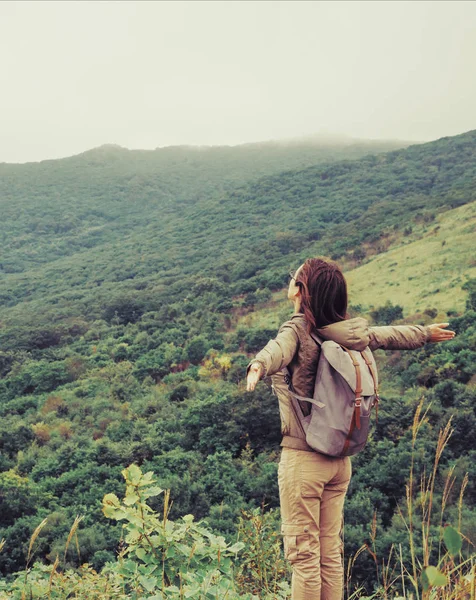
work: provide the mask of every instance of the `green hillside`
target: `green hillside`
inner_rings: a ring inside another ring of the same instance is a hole
[[[0,163],[0,239],[2,246],[0,273],[16,273],[110,242],[117,242],[135,230],[143,228],[155,220],[157,233],[166,230],[175,217],[182,218],[191,204],[204,203],[211,195],[220,197],[228,189],[254,179],[289,169],[298,169],[324,162],[356,158],[405,146],[403,142],[340,141],[328,142],[316,138],[297,142],[272,142],[231,147],[167,147],[154,150],[131,150],[113,145],[107,145],[65,159],[23,164]]]
[[[133,462],[156,473],[159,487],[171,490],[173,519],[191,512],[232,543],[241,511],[278,507],[277,466],[280,438],[278,409],[268,382],[262,382],[255,394],[246,394],[242,381],[249,358],[266,343],[290,308],[277,306],[289,271],[310,254],[331,255],[346,264],[369,270],[389,253],[410,251],[430,262],[436,255],[433,242],[452,270],[454,300],[450,308],[433,262],[407,274],[402,253],[383,266],[413,288],[405,306],[405,315],[426,322],[432,317],[415,313],[418,308],[440,308],[439,293],[418,297],[440,286],[458,337],[443,347],[427,347],[413,354],[392,353],[378,357],[385,389],[379,424],[364,453],[356,459],[346,518],[346,553],[355,552],[370,535],[372,514],[377,511],[379,556],[387,556],[392,543],[406,533],[396,507],[404,498],[410,454],[412,416],[422,397],[429,408],[416,450],[415,479],[425,472],[440,430],[451,416],[455,432],[441,465],[441,477],[454,466],[455,489],[470,472],[464,511],[465,532],[475,543],[476,449],[467,446],[476,425],[474,309],[476,305],[474,282],[460,289],[475,265],[456,255],[464,247],[469,248],[476,182],[476,131],[456,137],[364,158],[323,163],[324,150],[309,150],[303,165],[303,150],[293,146],[290,161],[287,148],[210,150],[172,149],[145,153],[107,147],[64,160],[30,165],[0,165],[1,233],[3,244],[0,290],[0,541],[6,539],[0,558],[0,572],[7,576],[24,568],[30,535],[44,518],[49,518],[35,545],[37,558],[52,563],[58,553],[61,569],[76,565],[74,556],[63,551],[75,516],[84,515],[77,533],[82,559],[98,569],[115,557],[122,526],[108,522],[100,508],[105,493],[122,493],[121,471]],[[372,556],[359,557],[357,580],[371,592],[376,583]],[[379,309],[396,287],[387,276],[372,304]],[[457,518],[455,491],[450,493],[444,519],[454,523]],[[371,304],[352,296],[352,303],[367,311]],[[427,268],[433,270],[431,281],[418,276]],[[151,500],[152,509],[160,511],[162,499]],[[408,547],[402,542],[403,561],[408,561]]]
[[[468,279],[476,278],[475,242],[476,224],[476,201],[463,206],[441,213],[429,224],[415,224],[411,232],[397,238],[387,251],[369,257],[363,265],[345,271],[349,292],[349,301],[352,306],[359,306],[361,311],[368,312],[387,303],[401,305],[405,316],[428,309],[436,309],[438,313],[452,313],[464,310],[467,294],[462,288]],[[240,318],[239,327],[252,327],[277,328],[289,312],[290,306],[284,289],[274,293],[267,305]]]
[[[443,213],[437,216],[435,221],[425,227],[415,228],[412,234],[403,239],[404,243],[374,257],[367,263],[347,273],[351,302],[369,308],[374,308],[388,302],[401,305],[407,314],[433,307],[441,311],[455,310],[460,311],[464,309],[466,295],[460,287],[470,278],[476,278],[476,201],[464,206]]]
[[[332,163],[266,177],[226,192],[222,188],[204,193],[193,202],[180,203],[181,194],[171,194],[168,204],[152,190],[150,178],[141,179],[134,188],[123,187],[123,167],[113,170],[112,163],[88,169],[86,162],[71,180],[80,199],[73,201],[63,189],[64,180],[73,189],[68,170],[64,171],[60,160],[53,164],[60,173],[43,182],[46,188],[42,188],[35,177],[21,176],[14,185],[11,179],[3,178],[2,203],[10,208],[11,223],[7,211],[3,221],[5,242],[2,257],[4,276],[0,284],[0,299],[6,307],[28,300],[36,303],[35,311],[53,303],[71,305],[72,296],[81,305],[80,312],[98,316],[97,304],[107,304],[114,292],[142,290],[136,296],[158,296],[163,285],[190,286],[182,277],[214,277],[229,287],[227,293],[233,295],[264,288],[277,289],[283,285],[283,272],[295,264],[296,257],[317,253],[340,257],[362,251],[364,243],[382,241],[392,232],[403,229],[418,220],[431,221],[436,212],[472,201],[476,177],[475,131],[460,136],[354,161]],[[36,212],[47,211],[51,208],[48,231],[26,231]],[[64,234],[54,229],[64,216],[65,205],[74,213],[75,225]],[[189,194],[194,177],[185,169],[187,176],[176,180]],[[16,206],[25,204],[19,217]],[[21,229],[17,238],[10,232]]]

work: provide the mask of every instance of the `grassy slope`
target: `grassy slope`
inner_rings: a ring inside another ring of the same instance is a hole
[[[474,254],[474,243],[476,228],[476,202],[440,214],[431,225],[415,228],[411,235],[400,240],[386,252],[373,257],[370,261],[346,273],[352,305],[361,305],[363,311],[384,305],[387,301],[403,306],[405,315],[429,308],[435,308],[442,313],[452,309],[463,311],[467,294],[460,288],[468,278],[476,277],[476,262]],[[277,328],[290,312],[290,307],[284,290],[273,294],[272,300],[264,307],[242,317],[238,323],[238,327],[250,327]]]
[[[474,244],[476,229],[476,202],[469,204],[439,215],[436,220],[424,230],[416,233],[421,235],[421,239],[407,241],[374,258],[369,262],[347,273],[347,278],[351,294],[350,298],[351,304],[360,304],[365,308],[381,306],[388,301],[402,306],[405,313],[423,310],[432,307],[445,311],[450,309],[463,310],[467,294],[460,288],[468,277],[476,277],[476,262],[474,254]]]

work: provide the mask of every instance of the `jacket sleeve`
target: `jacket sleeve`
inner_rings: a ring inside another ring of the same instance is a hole
[[[264,370],[262,377],[267,376],[271,376],[287,366],[291,361],[297,351],[299,344],[299,338],[294,325],[287,322],[281,326],[276,337],[268,342],[266,346],[262,349],[248,365],[247,372],[252,363],[257,362],[261,364]]]
[[[409,350],[419,348],[429,341],[431,333],[428,327],[417,325],[412,326],[389,326],[373,327],[369,328],[370,341],[369,346],[371,350],[381,349],[392,350],[400,349],[404,350],[407,349]]]

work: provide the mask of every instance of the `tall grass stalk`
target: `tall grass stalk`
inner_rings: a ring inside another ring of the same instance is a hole
[[[34,544],[39,535],[41,531],[47,523],[47,518],[45,518],[37,527],[34,531],[31,537],[28,550],[26,566],[25,571],[24,585],[24,589],[22,592],[22,600],[26,599],[26,588],[28,579],[28,575],[31,561],[33,554],[32,552]]]
[[[414,532],[413,498],[415,450],[417,436],[422,426],[427,420],[427,415],[431,405],[430,404],[423,415],[421,415],[425,398],[422,397],[416,409],[412,427],[412,444],[411,461],[409,477],[409,481],[406,487],[406,500],[408,512],[408,526],[410,551],[413,575],[411,581],[414,586],[417,600],[420,600],[420,596],[418,582],[418,578],[417,561],[415,549]]]
[[[80,563],[80,554],[79,545],[77,537],[77,530],[81,521],[83,520],[84,516],[77,516],[74,521],[69,533],[68,537],[66,541],[64,553],[64,561],[66,564],[66,559],[69,546],[74,536],[75,537],[76,545],[78,556],[78,560]]]
[[[346,587],[347,596],[349,599],[352,595],[351,590],[351,584],[353,568],[356,561],[360,554],[368,550],[368,545],[364,544],[349,558],[347,566],[346,575],[345,587]]]
[[[452,416],[445,427],[439,432],[432,472],[427,481],[422,487],[422,510],[423,514],[422,529],[422,538],[424,552],[423,555],[423,564],[428,565],[430,561],[431,549],[431,541],[430,530],[432,517],[434,493],[437,472],[441,457],[446,446],[454,430],[451,427]]]
[[[57,568],[59,564],[59,556],[57,555],[50,574],[48,589],[48,599],[52,598],[51,597],[53,581]]]
[[[463,500],[463,496],[469,481],[469,477],[467,472],[463,479],[462,483],[458,500],[458,530],[461,531],[462,516]]]
[[[418,490],[416,483],[417,437],[428,416],[429,407],[423,411],[423,397],[416,408],[411,431],[411,456],[408,481],[405,490],[405,503],[396,507],[407,534],[409,557],[405,564],[403,545],[391,546],[388,557],[383,560],[378,560],[376,547],[377,521],[375,512],[371,523],[370,544],[364,544],[347,563],[346,584],[347,597],[351,598],[351,578],[356,558],[366,550],[375,562],[378,587],[375,597],[381,600],[390,600],[397,583],[405,600],[475,600],[476,573],[475,554],[463,561],[462,546],[463,541],[473,544],[461,532],[464,493],[468,483],[468,474],[464,476],[458,498],[458,529],[444,527],[444,518],[449,499],[456,482],[455,465],[449,468],[444,479],[440,505],[440,495],[436,503],[438,488],[438,474],[442,456],[453,433],[451,418],[439,432],[433,462],[429,470],[423,469]],[[437,565],[430,566],[437,556]],[[439,534],[435,535],[434,527],[438,527]]]

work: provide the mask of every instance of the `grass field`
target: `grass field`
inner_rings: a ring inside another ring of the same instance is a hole
[[[376,256],[366,263],[346,274],[350,293],[350,303],[354,305],[360,304],[364,309],[380,306],[389,301],[402,306],[406,314],[432,307],[444,312],[451,309],[464,310],[466,293],[460,288],[468,278],[476,277],[476,202],[443,213],[425,230],[417,231],[404,243]],[[414,235],[422,237],[412,241]]]
[[[470,278],[476,278],[476,201],[441,214],[431,224],[413,228],[413,233],[403,238],[386,252],[377,255],[357,268],[346,272],[349,289],[349,301],[352,306],[361,306],[362,313],[390,302],[401,305],[405,316],[430,308],[436,309],[441,316],[452,310],[460,311],[464,309],[467,294],[460,287]],[[292,307],[286,299],[286,291],[282,290],[273,294],[272,300],[264,307],[242,317],[237,325],[247,327],[277,328],[292,312]]]

